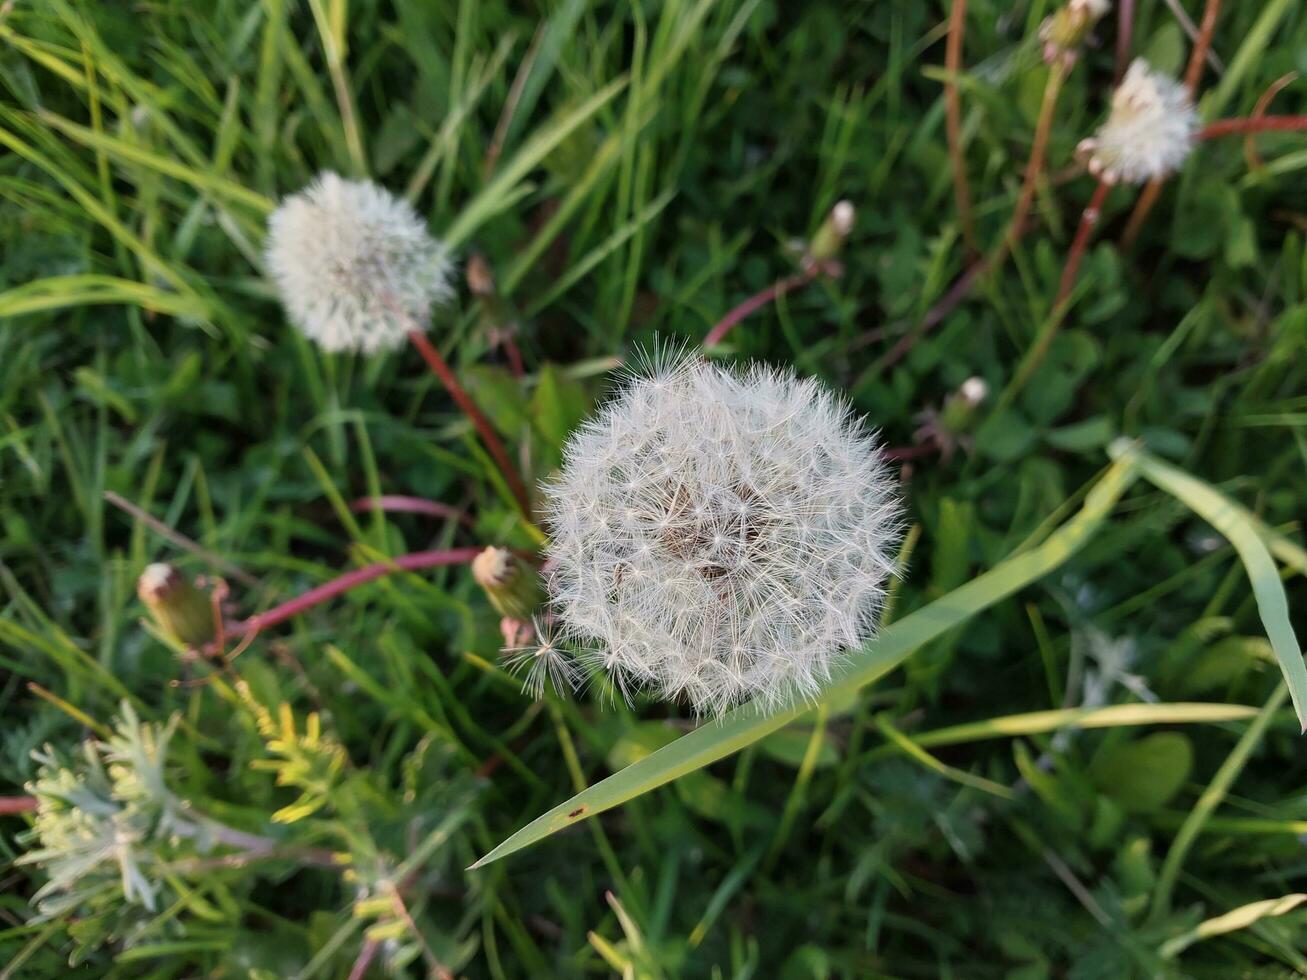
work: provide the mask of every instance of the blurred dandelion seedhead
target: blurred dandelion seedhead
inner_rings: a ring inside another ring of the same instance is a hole
[[[612,402],[571,437],[560,477],[546,488],[552,569],[547,582],[565,640],[579,646],[583,663],[605,670],[624,695],[644,688],[665,699],[685,698],[698,713],[717,713],[750,698],[766,709],[793,697],[815,697],[843,651],[870,638],[899,535],[899,508],[891,476],[872,436],[841,400],[812,381],[763,366],[737,372],[700,361],[672,359],[631,380]]]
[[[373,182],[348,180],[327,171],[303,191],[284,199],[270,218],[265,261],[293,325],[327,351],[358,351],[369,353],[398,347],[411,329],[425,329],[432,307],[449,298],[452,265],[445,248],[430,235],[425,224],[409,204]]]
[[[1187,89],[1179,82],[1151,69],[1143,59],[1135,59],[1113,95],[1110,115],[1094,136],[1082,141],[1077,151],[1087,159],[1088,170],[1106,183],[1139,183],[1167,176],[1181,167],[1192,149],[1199,129],[1199,120]]]

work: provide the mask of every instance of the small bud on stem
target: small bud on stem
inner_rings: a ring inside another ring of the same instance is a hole
[[[189,647],[200,647],[212,640],[214,635],[214,613],[212,603],[208,597],[173,566],[165,563],[155,563],[148,566],[138,579],[137,594],[148,609],[154,621],[167,636]]]

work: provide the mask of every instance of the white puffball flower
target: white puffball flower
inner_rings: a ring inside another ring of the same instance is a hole
[[[373,182],[346,179],[325,171],[307,188],[284,199],[270,217],[265,261],[293,325],[327,351],[375,352],[400,346],[411,329],[425,329],[432,306],[449,298],[452,267],[446,248],[434,239],[412,206]]]
[[[1088,157],[1089,171],[1107,183],[1139,183],[1167,176],[1180,168],[1194,146],[1200,123],[1189,93],[1184,85],[1154,70],[1142,59],[1135,59],[1113,95],[1110,115],[1094,137],[1081,142],[1079,151]]]
[[[682,360],[631,378],[609,404],[574,433],[566,446],[561,474],[545,488],[550,537],[548,587],[565,639],[580,649],[583,663],[604,670],[625,696],[642,689],[668,700],[685,699],[700,714],[716,714],[748,699],[765,708],[818,695],[844,651],[871,638],[900,535],[899,507],[893,477],[872,435],[842,400],[813,381],[761,366],[738,372],[697,360]]]

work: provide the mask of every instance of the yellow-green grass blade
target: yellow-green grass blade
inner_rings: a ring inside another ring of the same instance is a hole
[[[453,248],[460,244],[487,220],[502,210],[518,196],[518,183],[573,131],[607,104],[626,84],[626,79],[620,78],[606,85],[574,109],[555,122],[546,125],[526,142],[512,159],[467,205],[442,236],[446,244]]]
[[[193,296],[166,291],[147,284],[108,275],[88,274],[72,274],[39,279],[0,293],[0,317],[9,317],[51,310],[92,305],[131,305],[167,315],[205,319],[211,316],[207,305]]]
[[[922,646],[1060,566],[1094,534],[1135,477],[1132,460],[1126,459],[1111,466],[1086,498],[1082,511],[1036,547],[1010,558],[988,572],[884,629],[880,636],[849,657],[826,692],[825,700],[839,698],[886,675]],[[718,721],[704,725],[585,790],[542,815],[498,845],[472,866],[480,867],[512,854],[580,821],[614,807],[745,748],[811,710],[811,703],[799,703],[765,715],[749,704],[736,709]]]
[[[1249,927],[1264,918],[1280,916],[1292,911],[1307,900],[1307,894],[1295,893],[1277,898],[1249,903],[1222,915],[1204,921],[1194,928],[1166,942],[1159,950],[1161,956],[1166,959],[1174,958],[1190,946],[1202,940]]]
[[[1280,666],[1302,729],[1307,732],[1307,669],[1289,617],[1287,597],[1276,565],[1259,529],[1260,522],[1244,508],[1205,482],[1123,441],[1112,445],[1111,452],[1117,459],[1134,459],[1140,475],[1190,508],[1229,540],[1245,566],[1264,627]]]

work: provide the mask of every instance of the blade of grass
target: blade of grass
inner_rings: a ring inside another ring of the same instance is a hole
[[[1110,449],[1115,459],[1133,458],[1141,475],[1160,489],[1171,494],[1218,530],[1236,550],[1248,574],[1262,622],[1281,668],[1303,731],[1307,733],[1307,669],[1290,620],[1287,599],[1278,570],[1251,515],[1243,508],[1209,485],[1126,442],[1117,442]]]

